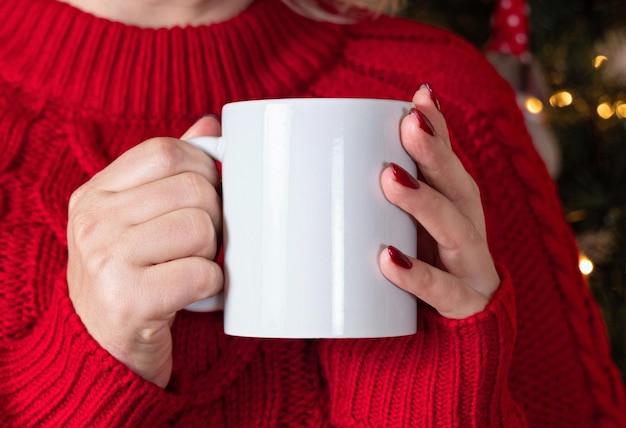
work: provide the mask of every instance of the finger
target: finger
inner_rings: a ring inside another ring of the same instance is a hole
[[[217,264],[204,258],[194,257],[189,257],[155,265],[144,269],[138,292],[150,299],[153,305],[140,305],[149,312],[143,315],[148,319],[160,319],[168,316],[201,299],[213,296],[221,291],[224,281],[223,272]]]
[[[443,195],[425,183],[414,180],[411,188],[405,181],[410,174],[398,165],[392,164],[382,172],[381,180],[383,192],[388,200],[413,216],[437,242],[440,248],[451,251],[456,251],[475,241],[482,243],[481,237],[468,223],[468,219]]]
[[[466,215],[475,222],[478,229],[484,234],[485,229],[479,191],[475,182],[464,167],[449,145],[438,135],[427,117],[420,110],[412,110],[412,113],[406,116],[401,123],[401,136],[402,142],[407,151],[416,162],[426,181],[450,200]]]
[[[397,165],[393,164],[382,173],[381,183],[384,194],[389,201],[412,215],[436,242],[439,259],[446,270],[471,286],[484,294],[490,294],[496,288],[499,282],[488,248],[485,237],[469,218],[458,210],[456,206],[443,195],[425,183],[419,182],[411,177],[408,172]]]
[[[208,213],[217,231],[221,231],[222,218],[221,213],[221,201],[216,189],[201,175],[189,171],[120,192],[112,194],[105,202],[111,211],[123,216],[122,220],[128,225],[137,225],[171,212],[186,208],[198,208]]]
[[[123,154],[93,178],[93,185],[103,190],[114,192],[118,192],[167,177],[184,172],[193,172],[201,175],[216,187],[219,183],[219,175],[214,160],[196,147],[181,140],[167,137],[161,137],[148,140],[132,148]],[[220,135],[220,125],[214,117],[206,117],[193,127],[199,128],[208,135]],[[193,129],[194,134],[197,129]]]
[[[217,237],[215,229],[210,217],[205,211],[193,208],[187,208],[168,213],[147,222],[132,227],[120,238],[124,241],[119,246],[127,251],[126,257],[134,266],[148,266],[186,257],[195,256],[210,259],[215,257],[217,245]]]
[[[409,292],[434,308],[444,317],[455,319],[460,319],[468,317],[483,310],[489,302],[487,298],[452,275],[421,261],[407,256],[393,247],[389,247],[380,254],[380,265],[383,275],[397,286]]]
[[[444,117],[441,112],[441,106],[437,95],[433,87],[427,83],[423,83],[415,93],[412,99],[412,101],[416,108],[424,113],[429,119],[434,128],[437,135],[441,136],[444,142],[450,145],[450,140],[446,123]]]
[[[185,172],[193,172],[202,176],[215,186],[219,185],[219,175],[214,161],[199,149],[187,143],[173,138],[162,137],[148,140],[132,148],[123,154],[106,168],[94,176],[91,183],[99,189],[111,192],[118,192]]]
[[[217,136],[221,134],[221,126],[216,116],[214,115],[206,115],[194,123],[180,138],[181,140],[185,140],[196,137],[205,136]]]

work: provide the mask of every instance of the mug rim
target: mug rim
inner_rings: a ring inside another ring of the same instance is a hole
[[[404,100],[385,98],[359,97],[286,97],[284,98],[269,98],[232,101],[224,104],[224,107],[233,105],[254,104],[264,104],[281,102],[288,103],[325,103],[329,102],[338,103],[354,102],[363,103],[398,103],[412,105],[411,101]]]

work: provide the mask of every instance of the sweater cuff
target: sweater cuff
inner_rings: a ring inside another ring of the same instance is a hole
[[[481,312],[462,320],[447,319],[432,310],[426,313],[426,324],[438,345],[438,370],[444,378],[449,378],[451,383],[438,382],[436,395],[454,397],[447,410],[457,414],[457,418],[451,421],[450,426],[484,427],[501,426],[511,427],[526,426],[525,418],[520,408],[512,399],[508,384],[509,371],[514,349],[517,331],[515,293],[511,277],[503,265],[496,264],[497,270],[501,280],[500,286],[485,309]]]
[[[0,348],[0,402],[7,403],[2,406],[2,420],[10,426],[161,426],[181,408],[181,399],[144,380],[114,358],[91,337],[75,312],[68,294],[65,278],[56,281],[48,307],[43,309],[38,322],[27,336],[9,343],[7,347]]]
[[[449,320],[427,307],[420,307],[417,334],[398,338],[355,340],[320,340],[319,347],[321,363],[329,384],[332,422],[339,426],[396,426],[429,426],[456,427],[525,426],[524,416],[512,399],[508,386],[508,375],[516,334],[514,292],[510,276],[504,267],[498,266],[501,283],[488,306],[481,312],[463,320]],[[395,414],[406,415],[403,421],[393,421],[388,418]]]

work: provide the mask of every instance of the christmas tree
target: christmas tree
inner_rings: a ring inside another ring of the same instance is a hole
[[[581,252],[581,270],[586,274],[589,287],[600,305],[611,343],[614,359],[626,379],[626,0],[528,0],[529,14],[529,36],[528,55],[497,55],[490,58],[522,96],[521,105],[524,110],[537,147],[557,183],[565,215],[576,235]],[[404,12],[407,17],[450,29],[483,50],[492,38],[495,11],[503,7],[510,7],[514,0],[419,0],[408,5]]]

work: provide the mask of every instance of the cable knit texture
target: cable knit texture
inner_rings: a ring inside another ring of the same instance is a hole
[[[563,220],[555,188],[532,145],[515,102],[514,93],[475,49],[445,31],[405,20],[383,17],[345,26],[314,22],[293,13],[278,0],[259,0],[234,19],[208,26],[152,30],[105,21],[53,0],[0,1],[0,285],[0,425],[12,427],[208,426],[213,427],[307,426],[568,427],[626,427],[624,388],[612,362],[599,312],[576,268],[577,253],[571,232]],[[425,306],[420,307],[416,336],[366,340],[255,340],[224,336],[222,314],[180,313],[174,325],[174,372],[165,391],[145,381],[114,359],[92,339],[73,310],[65,282],[67,206],[70,193],[126,150],[152,136],[178,136],[204,113],[218,113],[227,101],[274,97],[370,97],[408,100],[424,80],[437,90],[456,151],[482,189],[490,245],[503,281],[486,310],[464,321],[445,320]]]

